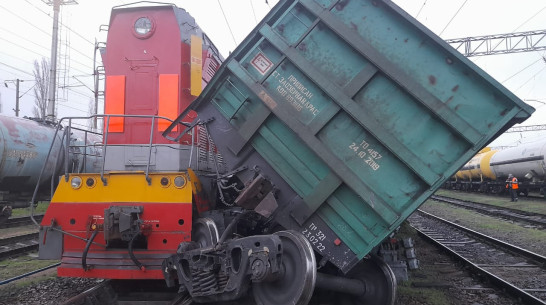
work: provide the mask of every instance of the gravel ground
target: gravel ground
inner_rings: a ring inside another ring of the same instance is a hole
[[[470,276],[466,270],[459,266],[447,256],[412,232],[405,232],[414,238],[418,258],[420,262],[420,268],[411,272],[409,281],[399,284],[396,305],[498,305],[519,304],[517,301],[496,290],[490,288]],[[56,272],[52,270],[31,278],[0,286],[0,305],[17,304],[60,304],[71,297],[96,285],[98,280],[56,278]],[[480,218],[464,219],[455,217],[436,205],[432,209],[428,204],[423,207],[429,210],[433,209],[435,213],[441,210],[445,217],[451,217],[469,227],[478,226],[484,221]],[[502,233],[495,229],[491,229],[492,233],[497,232],[496,238],[508,240],[516,240],[522,235],[511,232]],[[546,239],[541,242],[526,243],[532,250],[541,249],[546,249]]]
[[[61,304],[73,296],[78,294],[96,285],[98,280],[82,279],[56,278],[56,270],[48,271],[29,279],[10,283],[0,287],[0,305],[6,305],[25,304],[56,305]]]
[[[396,305],[497,305],[520,304],[518,301],[487,285],[472,277],[470,273],[463,267],[458,265],[455,261],[431,244],[417,236],[413,236],[415,243],[415,247],[419,261],[419,269],[415,270],[410,270],[409,281],[399,284]]]
[[[416,236],[415,241],[420,268],[410,273],[410,281],[400,284],[396,305],[442,305],[446,304],[461,305],[498,305],[519,304],[515,301],[498,292],[483,286],[480,282],[470,277],[464,269],[458,266],[448,257],[422,239]],[[0,305],[23,304],[43,304],[47,305],[60,304],[71,297],[96,285],[98,280],[56,278],[56,272],[52,270],[31,279],[8,284],[0,287]]]

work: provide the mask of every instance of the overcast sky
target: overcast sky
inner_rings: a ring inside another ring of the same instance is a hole
[[[53,8],[40,0],[0,0],[0,15],[4,21],[0,26],[0,89],[1,113],[14,116],[15,94],[15,84],[9,80],[22,79],[20,94],[24,94],[21,99],[21,116],[31,116],[34,103],[32,73],[34,60],[50,57]],[[439,36],[445,39],[546,29],[546,2],[542,0],[450,0],[395,0],[397,4]],[[87,115],[89,104],[93,99],[92,87],[93,47],[94,41],[105,42],[106,32],[99,32],[100,25],[108,23],[112,6],[125,4],[133,1],[119,0],[77,0],[79,4],[62,6],[61,15],[62,23],[60,35],[61,40],[59,66],[60,85],[67,88],[58,92],[58,117],[73,115]],[[234,49],[275,4],[275,0],[235,0],[178,0],[173,3],[189,12],[225,56]],[[472,57],[474,62],[522,99],[538,110],[524,125],[546,124],[546,59],[546,51],[527,53]],[[531,133],[503,135],[494,145],[514,145],[519,141],[532,141],[546,133]]]

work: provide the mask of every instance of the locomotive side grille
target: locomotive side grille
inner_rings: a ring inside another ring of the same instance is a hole
[[[210,80],[217,71],[219,67],[219,63],[213,58],[209,58],[207,61],[208,63],[206,68],[206,72],[208,76],[208,78],[206,79]]]
[[[218,164],[218,172],[225,172],[225,167],[224,160],[220,153],[218,152],[214,143],[212,139],[204,127],[199,125],[197,128],[198,130],[198,144],[197,142],[198,170],[215,171],[215,157]]]

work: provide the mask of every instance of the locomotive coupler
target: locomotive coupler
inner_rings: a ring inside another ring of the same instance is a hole
[[[104,223],[104,236],[107,246],[111,246],[113,241],[118,240],[129,242],[136,236],[141,234],[145,235],[149,234],[149,230],[140,218],[144,208],[143,206],[113,206],[105,210]]]
[[[195,302],[215,302],[235,300],[243,296],[247,292],[251,282],[273,281],[283,274],[282,261],[282,244],[280,238],[276,235],[263,235],[240,238],[228,241],[215,246],[194,249],[195,243],[182,248],[187,250],[170,257],[165,260],[162,267],[167,286],[172,287],[178,278],[182,290],[188,291]]]

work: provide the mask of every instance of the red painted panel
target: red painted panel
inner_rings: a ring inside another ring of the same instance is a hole
[[[159,77],[159,108],[158,115],[160,116],[169,118],[173,120],[178,116],[179,110],[179,74],[161,74]],[[166,120],[160,119],[158,123],[159,131],[165,131],[170,124],[170,122]]]
[[[125,75],[111,75],[106,77],[106,86],[105,109],[105,114],[125,114],[125,93],[126,95],[125,84],[126,86],[125,79],[126,79]],[[108,123],[108,129],[104,129],[115,133],[124,131],[124,118],[120,117],[110,117]],[[105,124],[108,122],[105,120]]]
[[[121,279],[164,279],[163,274],[161,268],[157,269],[148,269],[144,271],[138,270],[135,266],[135,270],[121,270],[113,268],[113,269],[108,268],[106,269],[93,268],[88,271],[84,271],[82,267],[74,265],[70,265],[70,267],[61,264],[57,270],[57,275],[61,277],[77,277],[98,278]]]
[[[89,227],[91,223],[103,224],[104,211],[112,206],[121,206],[138,205],[144,207],[144,211],[140,217],[146,224],[150,224],[152,229],[150,236],[148,238],[148,250],[166,250],[175,251],[180,241],[191,241],[192,213],[192,203],[144,203],[140,204],[114,203],[66,203],[52,202],[49,207],[42,221],[42,225],[49,226],[53,216],[58,225],[64,230],[78,236],[85,238],[89,238],[91,234]],[[64,237],[64,250],[77,251],[83,251],[85,244],[83,240],[68,236]],[[96,243],[105,244],[104,236],[101,231],[95,238]],[[102,249],[100,246],[92,245],[90,250],[98,249]]]

